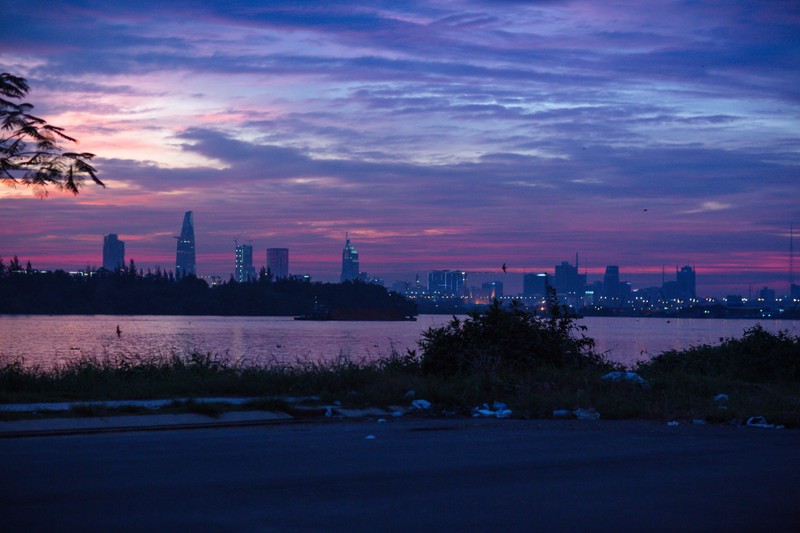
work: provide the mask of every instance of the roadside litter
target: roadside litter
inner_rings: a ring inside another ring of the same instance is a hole
[[[645,380],[636,372],[630,372],[615,371],[603,375],[601,379],[614,382],[625,382],[639,385],[644,388],[650,388],[650,383]]]
[[[679,426],[679,422],[677,421],[669,421],[668,423],[667,421],[667,426],[671,427],[675,427]]]
[[[564,418],[573,417],[580,420],[597,420],[600,418],[600,414],[593,408],[579,408],[572,410],[562,409],[552,410],[552,416],[556,418]]]
[[[751,417],[746,421],[746,426],[751,427],[766,429],[784,429],[784,425],[769,424],[766,419],[762,416],[754,416],[756,417]]]
[[[411,407],[415,409],[422,410],[426,410],[430,408],[432,404],[428,401],[423,399],[419,399],[411,402]]]
[[[722,393],[716,395],[713,399],[719,409],[727,409],[727,405],[729,398],[727,394]]]
[[[580,408],[573,411],[573,413],[577,419],[582,420],[597,420],[600,418],[600,414],[593,408],[586,409]]]
[[[472,417],[493,417],[501,419],[511,417],[512,412],[505,403],[499,402],[494,402],[491,408],[485,403],[480,407],[473,408],[472,413]]]

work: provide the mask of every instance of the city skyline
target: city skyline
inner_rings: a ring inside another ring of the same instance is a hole
[[[770,287],[780,294],[789,291],[790,226],[800,220],[798,57],[800,53],[800,9],[792,3],[651,2],[645,11],[632,2],[553,1],[537,4],[476,1],[299,5],[295,2],[239,2],[223,9],[214,2],[32,2],[8,5],[0,70],[28,78],[33,112],[80,140],[79,150],[91,152],[106,189],[87,185],[77,197],[56,191],[42,201],[23,188],[0,187],[0,255],[30,260],[37,268],[76,270],[103,263],[96,246],[101,235],[117,234],[140,269],[175,265],[176,219],[181,211],[194,211],[197,274],[227,276],[232,270],[232,240],[244,236],[255,243],[259,264],[268,246],[292,249],[292,273],[308,273],[321,282],[340,279],[342,236],[348,231],[360,254],[361,269],[392,282],[442,268],[494,273],[505,263],[512,274],[549,270],[579,253],[591,279],[601,279],[607,265],[620,265],[620,276],[640,287],[660,284],[662,267],[695,266],[699,294],[717,296]]]

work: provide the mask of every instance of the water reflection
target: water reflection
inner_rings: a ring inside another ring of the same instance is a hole
[[[187,354],[195,351],[217,355],[246,364],[288,363],[331,360],[343,355],[358,359],[372,359],[388,355],[393,349],[403,353],[408,349],[415,349],[423,331],[432,326],[441,326],[452,318],[444,315],[422,315],[417,322],[329,322],[295,321],[288,317],[97,316],[0,316],[0,355],[7,359],[24,358],[26,365],[38,364],[46,368],[82,357],[109,358],[138,357],[162,357]],[[800,321],[766,321],[703,319],[661,319],[589,317],[578,322],[588,327],[587,335],[595,338],[598,350],[613,360],[629,364],[670,349],[683,349],[704,343],[717,344],[720,337],[740,337],[744,330],[758,323],[769,331],[788,330],[791,335],[800,335]],[[115,333],[118,325],[122,334]]]

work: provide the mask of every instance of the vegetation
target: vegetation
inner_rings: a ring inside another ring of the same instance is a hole
[[[231,396],[261,398],[256,406],[292,410],[277,398],[289,396],[315,396],[322,404],[339,401],[346,406],[408,406],[413,396],[431,401],[434,415],[457,414],[468,415],[475,406],[500,400],[510,407],[517,418],[550,418],[554,410],[595,409],[603,419],[702,420],[708,422],[746,421],[751,416],[763,416],[771,423],[800,428],[800,339],[783,332],[774,335],[756,326],[739,339],[722,339],[719,346],[702,346],[679,352],[666,352],[634,368],[647,383],[610,381],[603,376],[620,368],[594,353],[592,343],[570,318],[558,316],[534,317],[517,308],[492,305],[488,310],[425,332],[418,350],[373,361],[354,361],[343,355],[329,363],[298,362],[292,365],[246,366],[207,353],[163,358],[127,357],[114,360],[80,359],[48,371],[25,366],[20,360],[0,363],[0,402],[70,401]],[[208,410],[212,407],[187,405],[184,409]],[[729,401],[714,400],[722,392]]]
[[[232,279],[226,283],[212,287],[194,276],[186,276],[176,280],[172,273],[160,270],[143,272],[138,270],[132,260],[128,268],[113,272],[102,270],[93,275],[73,275],[63,271],[35,272],[29,264],[24,268],[15,256],[7,267],[0,257],[0,313],[13,314],[140,314],[187,315],[291,316],[310,313],[317,306],[325,306],[332,318],[395,319],[416,315],[415,304],[381,286],[357,282],[346,282],[341,284],[319,283],[296,279],[281,279],[274,282],[265,272],[254,282],[238,283]]]
[[[26,79],[6,73],[0,73],[0,180],[6,185],[14,187],[20,184],[32,188],[37,195],[46,196],[48,186],[78,194],[79,189],[87,178],[100,185],[105,185],[98,179],[96,169],[89,163],[95,155],[85,152],[71,152],[63,151],[60,145],[64,141],[77,144],[77,140],[65,134],[63,128],[48,124],[45,120],[30,114],[34,106],[20,101],[30,91]]]

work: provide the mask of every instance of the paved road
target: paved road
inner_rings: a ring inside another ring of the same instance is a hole
[[[682,425],[674,428],[658,423],[622,422],[455,420],[400,420],[386,422],[338,422],[225,429],[149,432],[0,440],[0,514],[3,531],[316,531],[323,530],[554,531],[737,530],[786,531],[800,529],[800,431]]]

